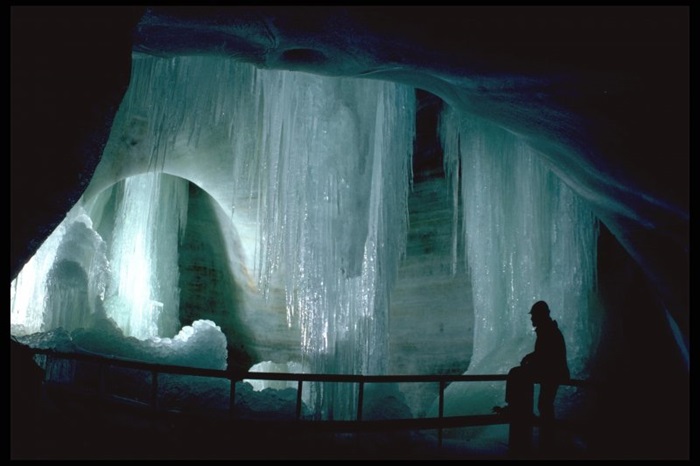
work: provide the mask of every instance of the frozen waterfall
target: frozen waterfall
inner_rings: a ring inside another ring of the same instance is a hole
[[[178,245],[186,222],[188,189],[187,183],[183,180],[156,174],[146,174],[125,179],[114,188],[118,195],[110,255],[111,278],[105,303],[107,313],[127,335],[143,339],[154,337],[171,337],[179,331]]]
[[[506,374],[510,368],[518,365],[522,357],[533,350],[535,338],[528,313],[532,304],[539,300],[547,301],[567,343],[567,356],[573,379],[588,377],[588,364],[597,343],[600,322],[597,318],[596,283],[596,256],[598,225],[594,215],[575,193],[550,171],[534,151],[519,137],[471,116],[459,114],[448,107],[443,113],[440,126],[445,168],[456,204],[463,210],[462,221],[455,233],[466,245],[463,256],[459,257],[455,248],[455,260],[465,261],[471,271],[474,305],[474,350],[468,374]],[[503,384],[453,384],[446,392],[445,414],[484,413],[484,406],[503,405]]]

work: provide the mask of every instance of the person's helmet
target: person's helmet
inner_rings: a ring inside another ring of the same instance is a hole
[[[543,316],[550,316],[550,309],[545,301],[537,301],[531,308],[530,312],[528,313],[538,317]]]

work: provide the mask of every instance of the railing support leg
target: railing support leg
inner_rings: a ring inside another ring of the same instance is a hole
[[[97,414],[100,418],[103,414],[103,410],[105,410],[106,396],[106,368],[104,364],[100,363],[98,371],[98,390],[97,401],[98,399]]]
[[[534,384],[529,380],[524,378],[510,381],[511,387],[511,395],[509,401],[510,416],[509,435],[509,453],[511,456],[520,457],[528,456],[532,450],[533,424],[533,412]]]
[[[444,394],[446,383],[444,380],[440,380],[439,397],[439,411],[438,416],[441,420],[443,418],[444,410]],[[438,447],[441,448],[443,441],[443,430],[441,426],[438,430]]]
[[[362,420],[363,412],[362,413],[363,409],[364,387],[364,382],[360,380],[358,390],[358,397],[357,416],[357,420],[360,421]]]
[[[303,381],[299,379],[297,389],[296,411],[296,418],[298,421],[301,417],[302,403],[302,399]]]
[[[229,419],[234,419],[235,415],[235,405],[236,383],[236,379],[230,376],[230,392],[229,396],[230,400],[229,403]]]
[[[152,381],[151,392],[151,407],[154,412],[158,410],[158,371],[152,371],[151,374]]]

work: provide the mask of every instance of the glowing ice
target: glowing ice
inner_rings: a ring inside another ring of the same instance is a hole
[[[414,89],[382,81],[330,78],[301,73],[262,71],[225,59],[198,57],[163,59],[135,56],[131,85],[115,120],[114,128],[88,196],[92,215],[102,217],[106,201],[91,200],[117,191],[119,208],[110,240],[111,279],[104,304],[107,313],[125,333],[142,339],[173,334],[177,327],[177,234],[184,218],[182,206],[161,192],[161,178],[128,177],[146,171],[176,174],[201,185],[223,205],[228,201],[234,223],[240,221],[247,233],[242,239],[248,255],[245,259],[263,296],[267,296],[272,282],[282,273],[289,325],[301,328],[300,362],[313,372],[378,373],[386,372],[389,297],[405,247],[407,224],[407,207],[415,114]],[[338,416],[355,411],[355,390],[329,390],[312,385],[313,406]],[[204,176],[186,174],[196,161],[194,147],[228,146],[223,164],[210,162],[211,172]],[[99,182],[126,176],[118,191]],[[172,215],[158,214],[160,209],[172,210]]]
[[[178,330],[177,244],[186,214],[186,179],[210,193],[240,228],[244,266],[256,284],[248,288],[266,298],[275,285],[284,289],[288,325],[300,328],[299,364],[318,373],[381,374],[387,371],[389,299],[406,243],[415,108],[414,89],[386,82],[264,70],[225,59],[209,57],[154,58],[135,55],[131,85],[115,120],[114,130],[84,202],[94,218],[103,218],[108,192],[118,197],[118,213],[108,235],[111,271],[103,307],[123,332],[149,341],[174,335]],[[442,131],[448,177],[463,221],[453,241],[466,244],[464,257],[453,256],[471,268],[476,323],[471,373],[503,373],[529,350],[534,339],[526,312],[535,300],[547,299],[568,341],[573,376],[585,376],[585,364],[596,337],[589,319],[595,276],[595,218],[537,159],[536,155],[515,136],[465,116],[445,114]],[[33,308],[31,296],[44,298],[43,288],[33,288],[48,272],[67,227],[62,226],[38,258],[47,264],[32,268],[37,279],[26,288],[24,270],[11,289],[13,329],[41,330],[44,309]],[[346,417],[356,411],[355,388],[328,389],[312,384],[309,397],[311,408],[324,417]],[[447,412],[466,406],[458,389],[450,385]],[[173,184],[156,173],[175,174]],[[219,158],[201,161],[204,151]],[[116,178],[126,180],[105,191]],[[148,171],[148,177],[131,176]]]
[[[466,261],[471,270],[475,319],[474,351],[468,374],[506,374],[511,367],[518,365],[522,356],[532,351],[535,339],[528,313],[531,305],[540,298],[548,302],[567,342],[567,355],[573,378],[586,378],[587,364],[595,347],[599,325],[595,318],[596,264],[597,221],[587,206],[543,164],[540,158],[519,137],[474,117],[458,115],[448,108],[442,116],[441,135],[445,152],[445,167],[464,213],[459,235],[466,244],[464,257],[454,259]],[[450,414],[487,413],[491,406],[503,403],[503,383],[495,384],[452,384],[446,392],[445,412]]]

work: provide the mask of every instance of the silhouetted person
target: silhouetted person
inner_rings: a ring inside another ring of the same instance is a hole
[[[533,414],[522,410],[531,409],[533,391],[533,383],[540,383],[540,390],[537,405],[542,425],[548,427],[554,419],[554,401],[560,384],[569,379],[570,375],[567,360],[565,341],[556,321],[551,319],[549,307],[545,301],[537,301],[530,310],[532,324],[537,334],[534,351],[522,358],[520,365],[510,370],[507,378],[505,399],[509,406],[503,407],[494,407],[495,412],[514,416],[527,417]]]
[[[554,410],[554,399],[560,384],[569,378],[569,366],[566,360],[566,344],[557,324],[549,315],[549,307],[545,301],[537,301],[530,309],[532,324],[537,334],[534,351],[528,354],[520,361],[520,365],[511,369],[506,380],[506,407],[493,407],[494,412],[508,415],[510,419],[509,442],[510,453],[518,457],[528,457],[532,447],[532,400],[534,392],[534,383],[540,383],[540,393],[537,403],[537,408],[540,414],[540,451],[545,454],[554,453],[555,444],[553,432]]]

